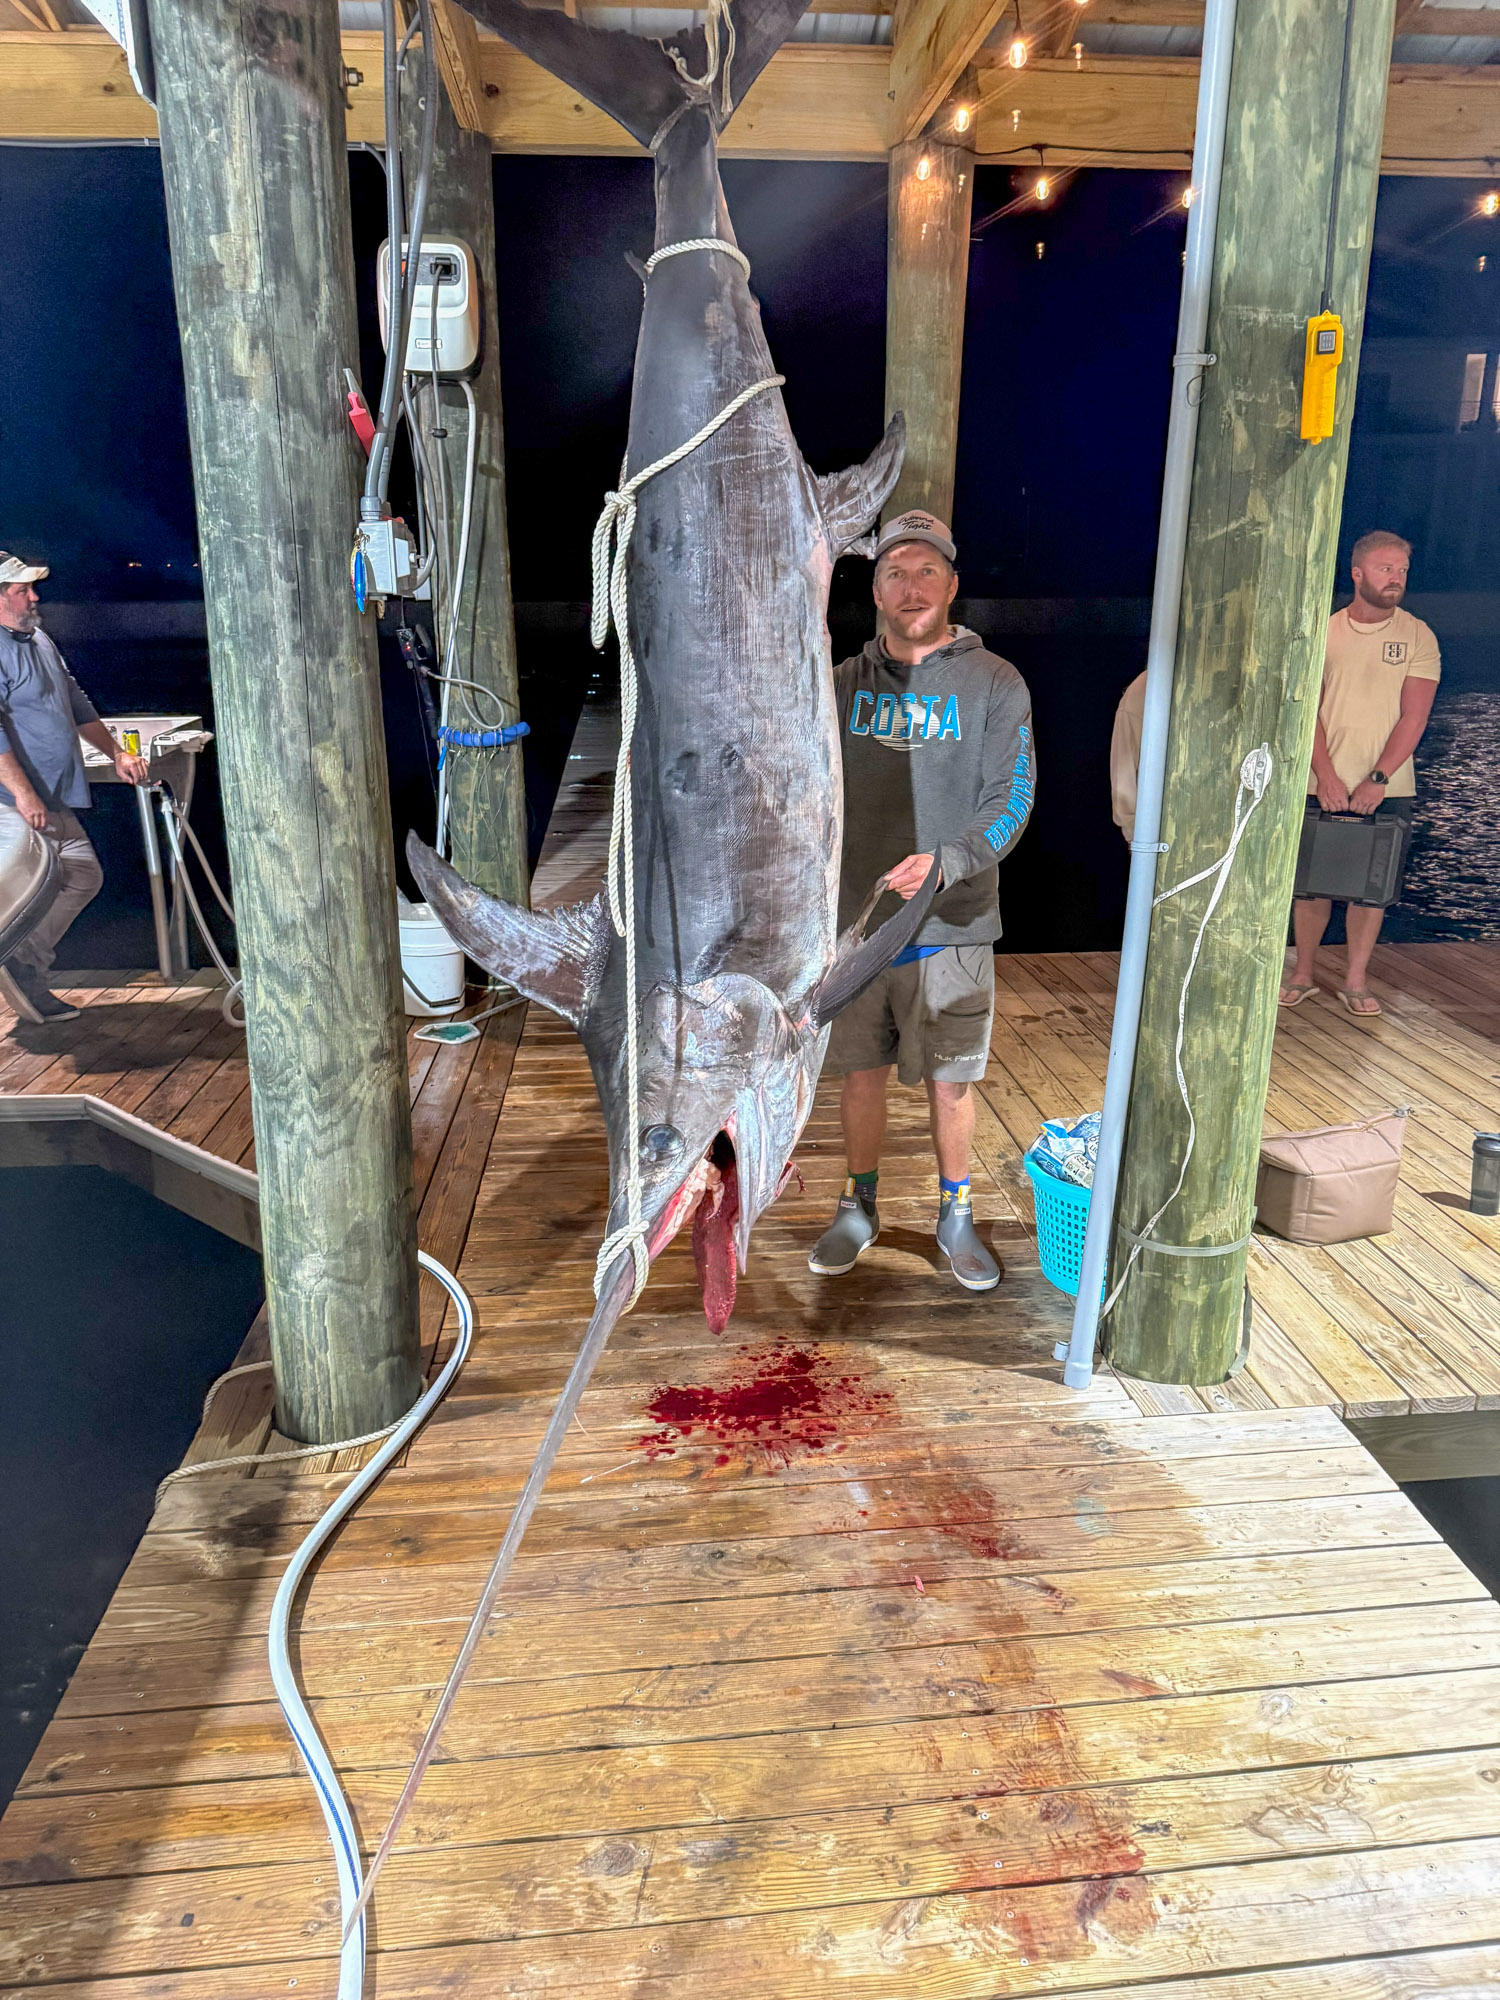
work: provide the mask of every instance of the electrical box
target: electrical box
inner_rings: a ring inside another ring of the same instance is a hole
[[[417,546],[401,516],[361,520],[351,558],[351,583],[361,612],[370,598],[412,597],[426,599],[431,595],[428,582],[416,583],[419,566]]]
[[[1323,312],[1309,319],[1306,326],[1303,383],[1301,405],[1300,437],[1306,441],[1324,441],[1333,435],[1337,374],[1338,366],[1343,356],[1344,336],[1341,320],[1333,312]]]
[[[462,376],[473,370],[480,353],[479,292],[474,254],[462,240],[424,236],[421,242],[404,367],[410,373]],[[380,331],[383,344],[389,345],[390,240],[380,247],[377,264]],[[409,249],[408,239],[402,239],[403,264]]]

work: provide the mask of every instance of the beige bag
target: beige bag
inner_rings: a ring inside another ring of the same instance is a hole
[[[1297,1243],[1330,1244],[1390,1231],[1408,1111],[1401,1110],[1355,1124],[1329,1127],[1263,1140],[1257,1192],[1257,1220],[1279,1235]]]

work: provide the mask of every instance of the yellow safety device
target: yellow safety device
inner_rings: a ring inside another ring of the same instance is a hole
[[[1324,441],[1333,435],[1337,372],[1343,355],[1344,335],[1341,319],[1333,312],[1322,312],[1308,320],[1306,327],[1303,383],[1301,405],[1300,437],[1307,441]]]

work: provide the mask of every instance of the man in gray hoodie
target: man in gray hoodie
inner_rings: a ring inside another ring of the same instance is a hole
[[[815,1274],[842,1275],[879,1235],[876,1190],[891,1066],[905,1084],[925,1083],[941,1187],[936,1239],[960,1285],[982,1292],[999,1284],[1000,1268],[974,1230],[970,1199],[970,1163],[974,1117],[970,1086],[982,1078],[988,1055],[994,991],[993,944],[1000,935],[997,864],[1018,839],[1032,808],[1035,777],[1029,694],[1015,667],[987,652],[976,634],[948,622],[957,587],[954,544],[948,526],[921,509],[893,520],[878,537],[873,590],[885,633],[835,670],[846,785],[839,924],[851,923],[882,876],[888,892],[909,899],[938,857],[941,889],[914,943],[833,1025],[828,1062],[843,1078],[841,1112],[848,1176],[834,1220],[808,1257]],[[871,928],[889,911],[876,907]]]

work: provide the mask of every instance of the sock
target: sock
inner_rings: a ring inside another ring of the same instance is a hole
[[[846,1197],[857,1195],[866,1211],[872,1211],[876,1203],[876,1192],[879,1175],[878,1170],[857,1174],[852,1174],[847,1178],[844,1192]]]
[[[968,1207],[970,1203],[970,1177],[966,1176],[961,1180],[951,1180],[940,1176],[940,1218],[947,1215],[954,1206]]]

